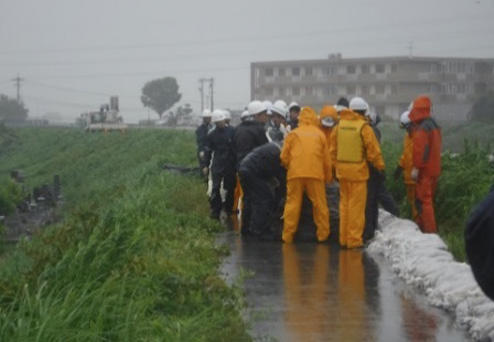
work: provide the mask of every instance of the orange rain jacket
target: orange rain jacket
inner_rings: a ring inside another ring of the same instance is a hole
[[[329,150],[325,136],[315,124],[317,117],[314,110],[309,107],[303,107],[299,118],[299,126],[288,134],[285,140],[280,157],[282,164],[287,170],[287,180],[295,178],[312,178],[322,180],[328,182],[332,182],[332,171]]]
[[[403,151],[399,163],[399,165],[403,170],[404,183],[410,185],[415,184],[415,181],[411,177],[411,173],[413,166],[413,141],[410,133],[406,132],[403,143]]]
[[[337,157],[338,145],[337,147],[338,130],[336,126],[331,135],[330,153],[332,162],[335,167],[337,178],[350,181],[366,181],[369,177],[369,170],[367,162],[373,164],[376,169],[381,171],[385,169],[385,164],[382,155],[379,143],[370,125],[366,124],[362,127],[361,134],[363,145],[365,158],[360,162],[338,162]],[[340,122],[344,120],[366,120],[363,116],[345,108],[340,113]]]
[[[414,102],[409,116],[411,121],[414,125],[414,130],[412,135],[413,147],[413,166],[418,169],[422,175],[432,177],[439,177],[441,170],[441,134],[440,127],[430,115],[431,107],[431,100],[426,96],[419,96]]]

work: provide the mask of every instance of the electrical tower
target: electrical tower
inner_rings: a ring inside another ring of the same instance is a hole
[[[19,74],[18,74],[16,78],[12,79],[16,87],[17,92],[16,93],[16,98],[18,103],[22,102],[21,101],[20,94],[21,83],[26,80],[25,79],[20,77]]]
[[[210,77],[212,78],[203,78],[199,79],[200,87],[199,85],[199,90],[201,98],[201,112],[203,112],[205,108],[205,95],[205,83],[209,83],[209,95],[206,95],[206,99],[209,100],[208,103],[210,101],[210,108],[211,112],[214,108],[214,78]]]

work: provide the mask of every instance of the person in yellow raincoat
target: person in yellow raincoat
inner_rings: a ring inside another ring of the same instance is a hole
[[[336,171],[336,176],[340,184],[340,220],[339,235],[340,245],[349,248],[358,248],[363,246],[363,234],[365,223],[365,213],[367,193],[367,181],[369,177],[368,161],[384,176],[384,170],[385,166],[380,147],[372,128],[365,119],[365,114],[368,109],[368,105],[360,96],[351,100],[349,109],[342,109],[340,113],[340,120],[331,136],[330,152],[332,161]]]
[[[325,136],[316,125],[316,113],[311,107],[303,107],[299,119],[299,127],[287,134],[281,154],[281,163],[287,170],[287,196],[284,211],[284,222],[282,240],[287,243],[291,243],[297,230],[301,211],[304,191],[313,204],[313,216],[317,229],[316,233],[318,241],[322,242],[328,239],[330,231],[329,222],[329,211],[326,198],[325,183],[332,181],[332,174],[329,150]]]
[[[400,118],[400,127],[406,130],[403,143],[403,151],[399,161],[399,164],[396,169],[394,175],[396,181],[403,173],[403,180],[406,187],[407,197],[411,210],[413,220],[417,219],[417,212],[415,204],[415,194],[416,182],[412,179],[411,174],[413,167],[413,145],[412,134],[413,134],[411,122],[409,118],[409,111],[405,111]]]
[[[330,145],[330,139],[331,133],[334,127],[338,121],[338,114],[336,109],[334,106],[326,105],[321,109],[319,120],[320,128],[325,136],[329,147]]]

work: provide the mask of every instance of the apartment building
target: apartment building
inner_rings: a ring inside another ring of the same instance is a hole
[[[409,103],[418,95],[425,94],[432,98],[434,115],[441,120],[461,121],[466,119],[475,98],[494,88],[494,59],[434,57],[409,57],[405,56],[366,58],[344,58],[339,54],[330,54],[327,59],[311,60],[255,62],[251,64],[251,99],[283,99],[288,102],[296,101],[303,105],[310,105],[320,109],[325,103],[335,103],[339,97],[344,96],[350,98],[354,96],[362,96],[370,103],[371,109],[382,115],[395,118],[408,107]]]

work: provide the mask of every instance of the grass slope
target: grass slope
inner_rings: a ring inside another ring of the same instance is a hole
[[[0,175],[14,168],[22,169],[26,174],[28,183],[34,185],[50,181],[54,173],[60,174],[67,212],[64,222],[46,230],[31,241],[23,241],[0,262],[0,341],[237,341],[250,340],[240,315],[241,299],[237,289],[228,287],[217,275],[218,266],[225,251],[214,246],[214,233],[221,227],[206,218],[208,211],[203,185],[199,179],[164,173],[158,167],[164,162],[191,166],[195,160],[193,135],[187,132],[157,131],[130,131],[126,134],[86,134],[72,129],[21,129],[15,131],[18,143],[0,147]]]

